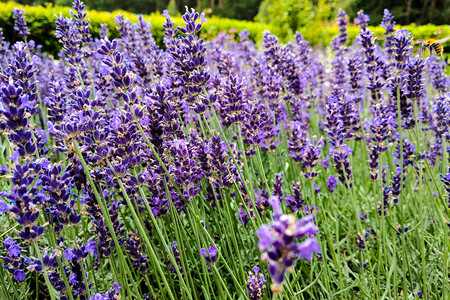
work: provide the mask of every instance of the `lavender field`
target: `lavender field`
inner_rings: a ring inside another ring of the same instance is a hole
[[[412,34],[403,29],[394,29],[394,17],[385,9],[382,25],[386,38],[376,41],[367,25],[369,18],[361,11],[355,21],[361,29],[356,41],[348,41],[346,12],[338,12],[339,33],[330,45],[313,49],[299,32],[291,43],[283,44],[267,30],[255,46],[244,29],[237,41],[224,33],[209,42],[197,37],[206,18],[193,10],[185,10],[183,26],[176,27],[166,12],[164,48],[157,47],[150,26],[143,18],[135,25],[119,14],[115,19],[122,38],[111,40],[104,26],[98,39],[93,37],[82,1],[74,0],[71,18],[57,17],[55,34],[63,48],[58,57],[51,57],[30,39],[23,11],[14,10],[15,28],[23,40],[12,44],[0,38],[0,262],[0,300],[35,299],[92,300],[169,299],[450,299],[449,273],[450,155],[450,92],[445,60],[416,43]]]

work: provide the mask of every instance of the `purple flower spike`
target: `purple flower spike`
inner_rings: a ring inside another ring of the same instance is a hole
[[[263,253],[262,260],[269,262],[269,272],[274,283],[271,287],[272,291],[276,293],[282,291],[282,284],[284,281],[286,271],[290,271],[298,258],[310,260],[313,253],[317,253],[321,251],[315,236],[317,232],[317,228],[314,223],[314,215],[309,215],[296,222],[294,215],[289,215],[283,214],[280,207],[280,203],[277,197],[270,197],[269,202],[274,209],[273,220],[270,225],[263,224],[255,234],[260,238],[258,246]],[[307,238],[301,243],[297,243],[296,239]]]
[[[328,189],[328,190],[331,194],[336,188],[338,181],[335,176],[331,175],[330,175],[326,181],[326,182]]]
[[[367,27],[368,22],[370,21],[370,17],[366,14],[364,14],[364,10],[363,12],[362,10],[358,12],[357,17],[355,20],[356,25],[360,26],[361,30],[365,30]]]
[[[201,248],[200,250],[200,254],[204,256],[206,261],[209,263],[215,263],[217,260],[217,252],[218,252],[215,246],[213,245],[211,245],[208,250],[205,248]]]
[[[247,290],[249,298],[253,300],[258,300],[262,298],[264,292],[265,284],[266,280],[263,274],[259,273],[260,269],[259,267],[255,266],[252,268],[254,272],[254,276],[250,271],[249,274],[247,284]]]
[[[25,12],[24,11],[23,9],[14,8],[13,10],[14,24],[14,30],[17,31],[22,38],[26,39],[30,32],[25,21],[23,16]]]

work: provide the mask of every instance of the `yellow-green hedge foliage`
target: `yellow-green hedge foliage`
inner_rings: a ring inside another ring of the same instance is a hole
[[[414,40],[417,41],[429,38],[442,39],[450,36],[450,25],[435,25],[431,24],[418,26],[419,25],[414,24],[404,26],[400,25],[395,26],[396,29],[402,29],[404,28],[411,32]],[[307,28],[300,30],[305,38],[307,40],[313,45],[329,45],[332,40],[338,33],[338,28],[333,26],[325,26],[322,24],[312,24]],[[348,30],[349,38],[348,45],[354,42],[359,32],[359,28],[356,26],[349,26]],[[373,32],[375,37],[384,37],[384,29],[380,26],[369,26],[369,29]],[[450,40],[447,40],[444,44],[444,46],[450,46]]]
[[[52,6],[50,3],[45,6],[31,6],[23,5],[13,2],[9,2],[0,4],[0,27],[3,28],[5,38],[9,41],[14,42],[19,38],[13,29],[14,25],[14,20],[12,14],[12,10],[16,7],[25,10],[25,19],[31,32],[29,39],[31,39],[44,46],[44,50],[51,52],[55,54],[60,47],[54,35],[55,31],[55,14],[59,16],[60,12],[67,17],[71,17],[69,7],[59,6]],[[216,36],[219,32],[224,31],[230,32],[236,36],[238,32],[244,29],[249,30],[251,39],[255,41],[261,40],[263,31],[271,29],[269,25],[259,23],[221,18],[210,16],[204,24],[200,35],[206,39],[210,39]],[[108,25],[109,32],[112,37],[118,37],[117,24],[113,21],[116,15],[121,14],[132,22],[138,22],[138,18],[136,14],[120,10],[109,12],[91,10],[87,12],[87,17],[90,21],[91,27],[91,31],[94,36],[99,36],[99,32],[100,24],[104,23]],[[159,13],[153,13],[150,15],[144,15],[144,18],[152,24],[152,32],[158,45],[162,45],[163,37],[163,24],[166,18]],[[173,17],[176,26],[184,24],[181,16]]]

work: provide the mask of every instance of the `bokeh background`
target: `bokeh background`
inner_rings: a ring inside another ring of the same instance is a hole
[[[244,20],[255,20],[265,22],[277,22],[283,26],[287,25],[294,30],[312,19],[328,22],[333,21],[339,7],[345,10],[351,18],[355,17],[357,12],[362,8],[371,18],[369,25],[376,25],[380,23],[384,8],[388,8],[395,17],[398,24],[406,25],[412,23],[420,25],[431,23],[436,24],[450,24],[450,0],[85,0],[86,7],[90,9],[110,11],[120,9],[138,13],[148,14],[166,9],[172,14],[179,12],[184,12],[186,6],[215,15],[222,17]],[[17,3],[29,5],[42,5],[48,3],[71,6],[72,0],[21,0]]]
[[[338,27],[335,19],[340,8],[347,12],[349,25],[348,30],[349,38],[346,44],[351,45],[359,33],[359,27],[353,22],[360,9],[370,16],[369,26],[378,41],[384,38],[384,29],[379,26],[385,7],[394,15],[397,29],[404,28],[411,32],[413,37],[412,43],[416,48],[427,38],[433,38],[441,41],[444,47],[444,59],[449,60],[450,46],[450,0],[248,0],[84,0],[93,37],[98,38],[101,25],[107,26],[111,39],[120,37],[115,19],[119,13],[134,23],[138,22],[138,14],[143,14],[145,20],[153,25],[151,29],[156,44],[163,49],[164,27],[165,17],[161,15],[162,10],[167,10],[177,26],[184,24],[181,15],[189,7],[205,13],[208,20],[198,35],[208,41],[225,34],[228,38],[239,40],[239,32],[245,29],[250,32],[249,39],[259,45],[264,30],[268,30],[283,42],[293,41],[296,32],[300,32],[312,47],[327,47],[338,32]],[[62,49],[55,36],[55,16],[61,13],[67,17],[71,17],[70,12],[71,0],[19,0],[5,2],[0,8],[0,28],[3,28],[3,38],[12,43],[22,39],[13,31],[14,21],[12,10],[16,7],[25,10],[25,20],[29,25],[31,33],[30,39],[41,45],[44,51],[54,56]]]

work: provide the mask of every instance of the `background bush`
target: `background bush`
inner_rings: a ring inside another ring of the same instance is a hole
[[[45,6],[31,6],[23,5],[13,2],[7,2],[0,5],[0,26],[4,31],[3,33],[6,40],[12,43],[20,39],[17,34],[13,29],[14,25],[14,20],[12,15],[12,11],[15,7],[20,8],[25,10],[25,19],[31,32],[28,40],[33,40],[37,43],[43,45],[43,50],[54,55],[62,48],[55,37],[55,14],[58,16],[60,11],[65,17],[70,17],[70,8],[63,6],[52,6],[50,3]],[[217,36],[219,32],[226,31],[233,37],[238,37],[237,33],[245,29],[250,30],[250,39],[254,41],[262,39],[262,32],[267,29],[272,31],[270,25],[246,21],[241,21],[230,19],[209,16],[207,23],[202,26],[201,37],[207,39],[211,39]],[[121,14],[132,22],[138,22],[138,18],[136,14],[120,10],[109,12],[90,10],[87,15],[92,27],[91,31],[94,37],[99,37],[99,29],[101,24],[104,23],[108,26],[110,37],[114,38],[119,36],[114,19],[117,14]],[[159,12],[150,14],[143,17],[152,24],[152,32],[157,43],[161,48],[163,45],[164,30],[163,24],[166,19]],[[183,24],[181,16],[172,18],[177,26]]]

